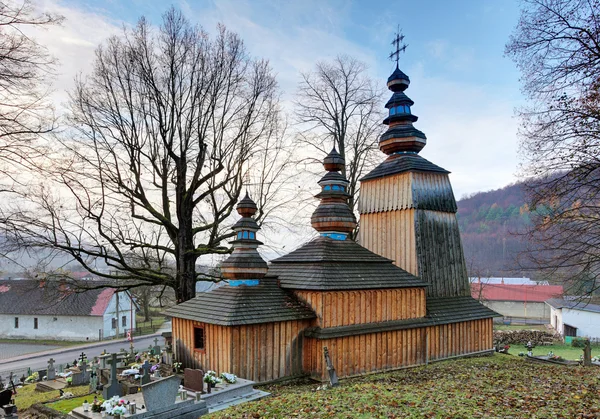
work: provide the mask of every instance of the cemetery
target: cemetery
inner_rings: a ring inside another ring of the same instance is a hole
[[[17,412],[20,397],[26,397],[31,401],[25,408],[37,413],[62,412],[72,418],[115,418],[164,419],[173,418],[194,419],[211,411],[219,410],[240,403],[261,398],[269,394],[253,388],[254,382],[239,378],[232,374],[224,372],[217,376],[216,372],[188,369],[180,370],[181,363],[173,362],[169,345],[161,348],[157,338],[147,351],[139,352],[121,350],[117,353],[105,353],[90,360],[83,351],[73,363],[57,365],[51,357],[46,368],[38,371],[31,371],[19,378],[12,374],[5,378],[0,377],[0,417],[17,418],[23,407]]]

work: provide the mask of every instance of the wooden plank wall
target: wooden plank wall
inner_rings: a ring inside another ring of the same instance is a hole
[[[389,289],[377,290],[320,292],[310,291],[295,291],[296,296],[310,306],[318,316],[316,325],[322,327],[331,327],[405,319],[425,317],[426,309],[425,292],[423,288],[406,288],[404,289]]]
[[[231,343],[233,350],[231,372],[241,377],[258,382],[263,382],[285,377],[294,376],[302,374],[302,354],[303,348],[302,339],[302,331],[310,325],[310,320],[279,322],[232,327],[232,339]]]
[[[172,329],[174,340],[175,348],[174,348],[177,360],[183,364],[183,367],[194,368],[201,368],[205,370],[213,370],[219,372],[231,372],[231,359],[232,353],[231,328],[173,317],[172,320]],[[194,326],[204,327],[205,333],[205,351],[200,351],[194,350]]]
[[[360,226],[358,238],[358,243],[373,252],[387,258],[393,260],[394,264],[419,277],[416,249],[415,218],[415,209],[409,209],[409,210],[362,214],[360,218]]]
[[[315,380],[328,381],[328,375],[323,355],[323,347],[327,346],[338,376],[345,377],[368,373],[424,364],[426,359],[435,360],[492,349],[492,318],[445,325],[375,333],[321,340],[313,338],[304,338],[304,368]]]
[[[470,296],[470,288],[460,235],[458,223],[455,214],[446,212],[423,210],[416,210],[415,230],[416,234],[416,250],[419,276],[429,284],[427,288],[427,295],[443,297],[450,296]]]
[[[359,213],[362,215],[370,213],[374,213],[418,208],[423,209],[439,210],[451,212],[456,212],[456,204],[448,174],[434,173],[404,172],[399,174],[361,182],[361,192],[359,202]]]

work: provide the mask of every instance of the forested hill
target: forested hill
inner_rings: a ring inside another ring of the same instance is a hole
[[[529,209],[526,203],[525,194],[521,183],[505,186],[501,189],[485,192],[480,192],[458,201],[458,219],[465,253],[465,257],[470,276],[530,276],[519,270],[516,260],[517,256],[525,247],[522,236],[517,235],[530,223],[530,216]]]

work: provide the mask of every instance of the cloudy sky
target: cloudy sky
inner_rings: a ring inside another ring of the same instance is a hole
[[[451,178],[457,198],[472,193],[501,187],[516,180],[518,160],[516,135],[518,124],[513,110],[522,104],[517,71],[513,63],[503,56],[504,45],[518,20],[519,5],[517,0],[472,0],[368,1],[306,0],[296,1],[274,0],[191,0],[172,3],[184,11],[190,20],[213,32],[220,21],[241,35],[251,54],[271,60],[287,101],[293,96],[301,71],[310,70],[316,61],[331,58],[340,53],[350,54],[366,62],[372,75],[384,85],[394,65],[387,58],[391,48],[390,42],[399,24],[410,47],[401,57],[401,68],[412,78],[408,94],[416,102],[413,111],[420,119],[415,125],[428,136],[428,144],[421,155],[452,172]],[[35,2],[41,9],[62,14],[66,19],[62,26],[36,34],[61,62],[60,73],[55,82],[57,102],[63,101],[75,75],[89,71],[95,48],[109,36],[120,32],[124,26],[133,26],[142,14],[158,25],[163,12],[170,6],[169,2],[146,0],[39,0]]]

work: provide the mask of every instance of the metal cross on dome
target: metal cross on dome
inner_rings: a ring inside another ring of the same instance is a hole
[[[408,45],[403,43],[404,37],[398,25],[398,30],[391,44],[395,47],[395,50],[390,53],[389,59],[396,62],[398,68],[398,64],[400,53],[405,51]]]

